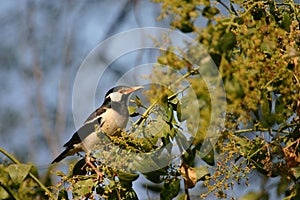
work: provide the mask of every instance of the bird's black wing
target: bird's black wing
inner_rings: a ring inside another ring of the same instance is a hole
[[[104,107],[102,106],[97,109],[91,114],[90,115],[84,123],[85,124],[93,122],[93,121],[97,120],[100,125],[101,123],[100,124],[101,120],[101,118],[100,120],[102,114],[107,110],[107,107]]]
[[[64,146],[66,149],[56,158],[52,161],[52,164],[56,162],[58,162],[65,158],[65,157],[69,155],[73,155],[75,153],[83,150],[81,145],[80,144],[88,135],[95,131],[95,125],[98,124],[98,120],[94,120],[89,123],[86,123],[74,133],[72,137],[68,142],[64,144]]]
[[[103,107],[99,107],[101,108],[96,109],[87,119],[84,123],[82,127],[77,130],[73,135],[71,139],[65,144],[64,143],[64,147],[67,147],[72,148],[74,144],[78,144],[79,143],[86,137],[91,133],[95,131],[95,125],[101,125],[101,115],[105,112],[107,108]]]
[[[99,108],[90,115],[84,123],[82,127],[77,130],[73,135],[71,139],[66,143],[64,145],[66,148],[57,158],[53,160],[51,164],[58,162],[65,158],[66,156],[71,155],[77,152],[83,150],[81,149],[76,149],[79,148],[74,145],[79,144],[80,144],[84,138],[85,138],[91,133],[95,131],[95,125],[100,125],[101,127],[101,115],[106,111],[107,107],[103,107],[103,106]]]
[[[64,144],[64,147],[71,147],[75,144],[77,144],[81,142],[82,141],[80,136],[79,138],[78,132],[75,132],[72,137],[68,142]]]

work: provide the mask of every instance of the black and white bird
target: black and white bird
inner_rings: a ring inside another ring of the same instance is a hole
[[[109,136],[113,136],[119,128],[125,128],[127,124],[129,115],[127,106],[127,102],[130,95],[135,91],[143,88],[142,86],[134,87],[118,86],[111,89],[106,93],[104,103],[91,114],[80,128],[74,133],[72,137],[68,142],[64,144],[65,149],[58,157],[53,160],[51,164],[55,163],[60,161],[66,157],[82,151],[86,152],[86,162],[96,171],[98,175],[100,175],[95,166],[91,163],[89,155],[93,149],[100,141],[100,139],[95,131],[95,125],[99,125],[101,132],[103,132]]]

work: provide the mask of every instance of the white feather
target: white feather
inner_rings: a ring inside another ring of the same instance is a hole
[[[109,96],[112,102],[120,102],[122,98],[122,95],[124,95],[118,92],[114,92],[110,94],[109,95]]]

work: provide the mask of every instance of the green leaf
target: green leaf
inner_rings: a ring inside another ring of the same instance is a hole
[[[158,63],[163,65],[167,65],[168,63],[168,59],[164,56],[159,56],[157,60]]]
[[[169,126],[169,132],[168,133],[170,134],[168,134],[172,139],[176,136],[177,136],[178,131],[177,130],[176,128],[171,128],[171,130]]]
[[[22,199],[22,197],[18,191],[13,188],[10,183],[5,183],[9,185],[4,185],[1,187],[0,188],[2,188],[1,190],[3,189],[5,191],[1,191],[1,192],[0,195],[2,195],[3,193],[4,196],[0,196],[1,200],[2,198],[3,200],[6,194],[8,194],[8,199],[13,199],[18,200]]]
[[[162,119],[166,122],[171,122],[173,116],[173,112],[172,105],[170,104],[164,104],[163,109],[165,110],[161,113]]]
[[[2,164],[0,164],[0,183],[7,183],[9,180],[8,172],[7,171],[7,167],[6,167]]]
[[[62,177],[67,176],[61,171],[57,171],[55,174],[58,176]]]
[[[177,196],[180,190],[180,179],[175,178],[167,182],[165,182],[162,190],[160,194],[160,197],[161,199],[170,200]]]
[[[184,121],[182,117],[181,105],[179,102],[176,107],[176,110],[177,118],[180,122]]]
[[[141,107],[143,105],[142,102],[138,96],[135,96],[135,102],[137,106],[137,107]]]
[[[177,104],[177,110],[176,108],[177,116],[178,120],[181,122],[182,122],[190,118],[190,114],[192,113],[191,111],[193,105],[190,105],[190,99],[186,97],[183,97],[180,102],[180,103]]]
[[[117,174],[121,182],[132,182],[138,179],[139,175],[139,174],[132,173],[121,171],[117,171]]]
[[[162,191],[162,185],[160,184],[152,184],[144,183],[143,182],[142,187],[148,191],[153,191],[151,192],[160,193],[158,192]]]
[[[0,195],[1,199],[8,199],[10,196],[4,188],[0,186]]]
[[[68,193],[66,189],[64,187],[63,189],[59,191],[58,200],[68,200],[69,198],[68,197]]]
[[[87,194],[87,196],[93,192],[93,187],[94,187],[96,183],[97,182],[92,179],[89,179],[85,180],[81,180],[77,182],[74,184],[73,185],[75,191],[81,196],[86,196]]]
[[[177,96],[173,96],[172,98],[169,98],[169,103],[174,104],[172,105],[177,105],[179,102],[179,100]]]
[[[167,173],[166,169],[163,168],[161,169],[146,173],[143,173],[144,177],[150,181],[154,183],[161,183],[163,182],[162,177],[166,175],[167,175]]]
[[[10,177],[11,177],[12,181],[17,184],[21,184],[24,180],[30,171],[32,165],[24,164],[10,164],[7,169]]]
[[[261,122],[262,127],[271,127],[275,124],[276,120],[276,115],[271,112],[272,106],[272,102],[268,97],[267,95],[264,95],[263,99],[261,101],[261,108],[263,120]]]
[[[281,177],[280,181],[277,188],[277,195],[279,196],[285,193],[287,190],[290,184],[289,180],[285,179],[287,178]]]
[[[300,167],[295,167],[291,169],[291,171],[293,175],[296,179],[299,179],[300,175]]]
[[[286,120],[285,115],[285,111],[286,107],[285,109],[286,106],[284,102],[283,101],[283,97],[281,96],[277,98],[275,102],[275,106],[276,122],[277,124],[281,124],[282,123]]]
[[[189,21],[191,20],[185,19],[184,18],[180,20],[174,20],[171,22],[171,26],[172,26],[178,29],[184,33],[189,33],[193,31],[194,29],[193,22]]]
[[[181,193],[177,196],[176,200],[186,200],[187,198],[187,194],[183,193]]]
[[[201,159],[206,162],[206,163],[210,165],[214,165],[215,162],[214,157],[214,149],[212,149],[206,156]]]
[[[155,121],[153,121],[150,123],[148,125],[145,129],[145,132],[149,134],[146,135],[153,136],[159,138],[165,138],[167,137],[169,132],[170,132],[170,127],[164,120],[164,119],[159,116]]]
[[[290,17],[290,14],[286,12],[283,13],[283,18],[281,22],[281,27],[287,31],[288,32],[290,32],[290,26],[292,23],[292,21]]]
[[[159,151],[158,150],[155,154],[155,156],[152,154],[148,154],[146,153],[144,154],[140,157],[136,157],[133,162],[133,168],[138,171],[142,173],[142,174],[146,174],[150,173],[153,175],[152,173],[156,173],[160,174],[158,176],[161,174],[166,174],[166,169],[161,169],[161,162],[166,163],[168,163],[172,161],[172,159],[174,159],[171,155],[162,153]],[[153,172],[154,169],[158,169],[154,171]]]
[[[188,166],[192,166],[194,163],[194,162],[196,151],[195,149],[191,150],[189,147],[184,153],[182,156],[182,158],[185,164],[190,165]]]
[[[125,192],[124,190],[121,191],[121,195],[122,199],[129,200],[138,200],[138,197],[136,193],[133,188],[126,188]]]
[[[71,176],[78,175],[86,175],[87,173],[86,169],[85,171],[86,168],[84,167],[86,163],[84,158],[80,160],[79,160],[74,166],[72,170],[72,172]]]
[[[254,20],[261,20],[262,17],[265,17],[266,13],[265,15],[265,11],[264,9],[257,6],[255,6],[251,11],[252,17],[253,15]]]
[[[141,147],[143,151],[144,152],[149,152],[156,146],[153,144],[156,144],[158,138],[156,137],[153,137],[149,138],[140,138],[139,140]]]
[[[134,106],[128,106],[128,111],[130,116],[133,117],[134,117],[139,115],[140,114],[136,112],[136,109],[138,109]]]
[[[268,54],[273,55],[273,52],[276,47],[276,43],[273,41],[266,39],[265,38],[261,45],[261,49],[264,53]]]
[[[244,92],[242,87],[238,80],[235,78],[231,76],[227,76],[225,79],[225,86],[226,94],[228,95],[227,97],[230,101],[234,101],[237,98],[242,98],[244,96]]]
[[[229,32],[223,34],[220,39],[218,45],[218,50],[221,52],[226,52],[233,49],[237,42],[235,34],[233,32],[229,31]]]
[[[161,138],[162,144],[163,142],[163,147],[165,147],[169,153],[171,153],[173,145],[171,145],[171,141],[169,137],[165,137],[167,138]]]
[[[203,9],[203,16],[207,18],[211,18],[220,13],[220,10],[215,7],[207,6]]]
[[[190,147],[190,143],[188,139],[180,130],[176,129],[173,130],[176,130],[176,140],[179,146],[181,146],[182,149],[188,149]]]
[[[31,165],[30,173],[36,177],[39,177],[37,166],[36,166],[32,163],[28,163],[26,164]]]
[[[194,172],[195,171],[197,179],[197,181],[201,180],[205,180],[205,176],[209,175],[210,173],[208,169],[204,166],[201,166],[193,168]]]

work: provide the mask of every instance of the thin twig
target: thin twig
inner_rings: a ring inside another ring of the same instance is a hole
[[[246,129],[238,130],[234,131],[234,134],[238,134],[252,132],[260,131],[263,132],[268,132],[269,130],[269,128],[248,128],[250,129]],[[281,133],[289,134],[290,132],[282,130],[271,129],[272,132],[276,132]]]

